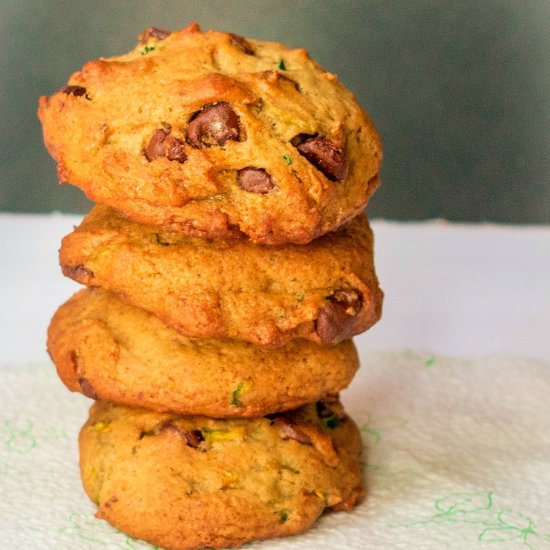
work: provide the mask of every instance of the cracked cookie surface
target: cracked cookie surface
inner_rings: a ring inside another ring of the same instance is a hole
[[[211,416],[216,418],[261,416],[278,411],[288,410],[336,394],[347,386],[359,366],[357,353],[351,339],[333,346],[320,346],[304,340],[294,340],[279,348],[270,350],[242,341],[225,339],[191,339],[181,335],[147,312],[124,304],[114,295],[100,289],[85,289],[76,294],[58,310],[52,319],[48,332],[48,350],[65,385],[73,391],[78,391],[92,398],[113,401],[119,404],[145,407],[163,412]]]
[[[91,200],[116,208],[134,220],[197,236],[226,237],[242,233],[263,244],[305,243],[337,227],[361,211],[376,188],[382,153],[379,139],[371,123],[350,92],[331,74],[310,59],[305,49],[290,49],[277,43],[254,40],[215,31],[201,32],[196,24],[183,29],[172,33],[151,28],[141,36],[141,43],[129,54],[89,62],[69,79],[69,84],[50,97],[41,97],[39,110],[46,146],[58,164],[59,179],[81,188]]]
[[[308,529],[325,509],[350,511],[363,495],[360,466],[361,442],[358,429],[337,401],[313,404],[285,413],[257,419],[223,420],[162,414],[100,402],[93,405],[89,419],[80,433],[81,474],[84,487],[89,497],[98,507],[97,516],[132,536],[172,550],[197,548],[238,546],[252,540],[295,534]]]
[[[366,216],[360,215],[341,228],[306,245],[261,246],[244,239],[205,239],[164,231],[157,227],[129,221],[110,207],[95,206],[77,229],[62,240],[60,259],[64,274],[88,286],[100,287],[113,292],[124,302],[150,312],[185,336],[200,338],[234,338],[265,346],[278,347],[295,338],[304,338],[320,344],[335,344],[366,330],[380,318],[383,294],[378,285],[373,263],[373,238]]]

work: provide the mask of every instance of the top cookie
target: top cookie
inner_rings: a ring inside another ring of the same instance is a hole
[[[69,79],[69,84],[50,97],[40,98],[39,115],[43,125],[45,143],[58,164],[59,180],[79,186],[91,200],[112,206],[134,220],[197,236],[227,237],[243,232],[256,242],[266,244],[305,243],[337,227],[361,211],[379,184],[377,175],[382,155],[380,141],[369,119],[335,75],[327,72],[309,57],[305,49],[290,49],[278,43],[257,41],[215,31],[201,32],[197,25],[172,33],[151,28],[141,35],[139,45],[127,55],[89,62]]]

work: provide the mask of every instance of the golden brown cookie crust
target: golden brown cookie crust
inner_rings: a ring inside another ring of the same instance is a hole
[[[147,310],[185,336],[203,338],[235,338],[266,346],[280,346],[294,338],[304,338],[318,343],[333,344],[365,331],[380,318],[383,293],[379,288],[373,264],[373,237],[366,217],[362,214],[336,232],[328,234],[306,245],[287,245],[283,247],[267,247],[254,244],[245,239],[209,240],[163,231],[157,227],[129,221],[109,207],[95,206],[76,230],[63,239],[59,257],[64,274],[88,286],[98,286],[116,293],[125,303]]]
[[[97,517],[106,520],[124,532],[167,549],[178,550],[207,547],[216,548],[238,546],[248,541],[295,534],[308,529],[325,509],[351,510],[363,494],[360,466],[361,442],[358,429],[337,403],[318,407],[314,404],[271,418],[232,420],[215,420],[204,417],[178,417],[99,402],[92,407],[89,419],[80,433],[80,462],[83,485],[90,499],[98,505]]]
[[[191,415],[203,415],[217,418],[261,416],[274,412],[287,410],[337,394],[347,386],[359,366],[357,353],[351,339],[333,346],[319,346],[304,340],[291,341],[282,347],[270,350],[237,340],[193,339],[182,336],[147,312],[124,304],[114,295],[100,289],[86,289],[79,292],[57,310],[51,321],[48,332],[48,349],[61,379],[70,390],[80,392],[95,399],[107,400],[126,405],[144,407],[163,412]]]
[[[357,104],[352,94],[332,75],[310,59],[305,49],[290,49],[278,43],[244,39],[231,34],[212,31],[201,32],[195,24],[172,34],[145,33],[140,44],[127,55],[88,62],[58,93],[40,99],[39,112],[47,148],[58,163],[59,179],[81,188],[91,200],[114,207],[135,220],[198,236],[227,237],[243,232],[255,242],[267,244],[305,243],[336,228],[362,210],[379,184],[378,173],[382,155],[380,141],[369,118]],[[238,172],[252,167],[261,171],[254,174]]]

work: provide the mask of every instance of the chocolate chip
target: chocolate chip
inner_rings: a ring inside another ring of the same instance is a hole
[[[330,417],[334,415],[333,411],[328,407],[322,401],[318,401],[316,404],[317,417],[322,418],[326,418]]]
[[[144,150],[144,154],[148,161],[152,161],[158,158],[164,157],[165,149],[164,145],[164,141],[168,133],[161,129],[155,131],[153,135]]]
[[[86,397],[96,400],[98,399],[98,397],[95,390],[86,378],[79,378],[78,382],[81,388],[82,392]]]
[[[181,163],[186,161],[187,157],[184,151],[184,144],[179,140],[169,135],[169,131],[158,129],[154,133],[144,150],[144,154],[148,161],[152,161],[158,158],[166,157],[169,160],[173,161],[175,160]]]
[[[353,335],[353,331],[355,322],[355,317],[359,312],[362,305],[362,301],[360,293],[353,289],[341,289],[336,291],[329,299],[327,304],[320,310],[316,324],[316,329],[322,343],[325,344],[336,344]]]
[[[244,53],[248,55],[254,55],[254,51],[248,41],[242,36],[230,33],[230,43],[239,49]]]
[[[214,145],[223,145],[230,140],[237,141],[241,140],[240,118],[227,103],[213,103],[205,106],[191,117],[187,130],[187,138],[190,144],[196,148],[205,148]]]
[[[332,141],[319,135],[315,135],[299,134],[292,139],[291,142],[305,158],[324,174],[330,181],[342,181],[347,177],[348,169],[345,152]]]
[[[265,194],[275,187],[270,175],[264,169],[252,167],[246,167],[238,171],[237,176],[237,181],[240,187],[246,191],[253,193]]]
[[[88,100],[89,98],[87,94],[87,90],[85,87],[74,85],[66,85],[61,88],[59,91],[68,95],[73,95],[77,97],[85,96]]]
[[[204,438],[200,430],[186,430],[177,425],[170,421],[166,423],[159,428],[158,433],[162,433],[166,432],[171,433],[179,437],[189,446],[193,448],[199,449],[203,449],[202,443],[204,442]]]
[[[287,417],[283,416],[276,416],[273,420],[273,424],[278,430],[280,434],[283,439],[292,439],[304,444],[308,445],[312,445],[312,441],[311,438],[298,428],[295,422]]]
[[[86,285],[88,281],[94,277],[94,273],[83,265],[79,264],[74,266],[62,265],[62,271],[64,275]]]
[[[145,44],[150,38],[154,38],[158,40],[163,40],[168,37],[172,32],[161,28],[149,27],[144,31],[140,34],[139,39],[140,43]]]
[[[186,436],[187,442],[188,445],[194,448],[199,448],[204,440],[204,438],[201,431],[199,430],[192,430],[187,432]]]

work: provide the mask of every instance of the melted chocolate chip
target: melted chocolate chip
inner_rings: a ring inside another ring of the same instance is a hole
[[[244,53],[248,55],[254,55],[254,51],[248,41],[242,36],[230,33],[230,43],[236,47]]]
[[[164,141],[168,133],[161,129],[155,131],[153,135],[144,150],[144,154],[148,161],[152,161],[158,158],[164,157],[165,148],[164,145]]]
[[[180,141],[172,136],[169,135],[169,131],[158,129],[154,133],[144,150],[144,154],[148,161],[152,161],[158,158],[165,157],[169,160],[173,161],[175,160],[181,163],[186,161],[187,157],[184,151],[184,144]]]
[[[359,292],[353,289],[341,289],[336,291],[329,299],[326,305],[320,310],[316,324],[316,329],[322,343],[325,344],[336,344],[353,335],[353,331],[355,323],[355,319],[361,308],[362,304],[361,296]]]
[[[159,428],[158,433],[162,433],[166,432],[175,434],[182,439],[184,443],[193,448],[199,449],[202,448],[202,443],[204,442],[204,438],[200,430],[186,430],[177,425],[170,421]]]
[[[327,177],[330,181],[342,181],[347,177],[348,167],[345,152],[332,141],[319,135],[315,135],[299,134],[290,141],[304,157]]]
[[[247,167],[238,171],[237,176],[237,181],[240,187],[244,190],[252,193],[265,194],[275,187],[270,175],[264,169],[251,167]]]
[[[78,282],[85,284],[94,277],[94,273],[83,265],[79,264],[74,266],[66,265],[62,265],[62,271],[64,275]]]
[[[280,434],[283,439],[292,439],[304,444],[308,445],[312,445],[312,441],[310,437],[300,430],[294,421],[284,416],[276,416],[273,421],[273,425],[277,428]]]
[[[147,42],[151,38],[159,40],[163,40],[168,37],[172,32],[161,28],[149,27],[139,36],[139,41],[143,44]]]
[[[205,148],[214,145],[223,145],[230,140],[237,141],[241,140],[241,130],[239,117],[227,103],[216,103],[207,105],[193,115],[187,129],[187,138],[190,144],[196,148]]]
[[[99,399],[98,398],[98,397],[95,390],[86,378],[79,378],[78,382],[81,388],[82,392],[85,396],[95,400]]]
[[[85,87],[74,85],[66,85],[61,88],[59,91],[68,95],[72,95],[78,97],[84,96],[86,99],[90,99],[87,95],[87,90]]]

